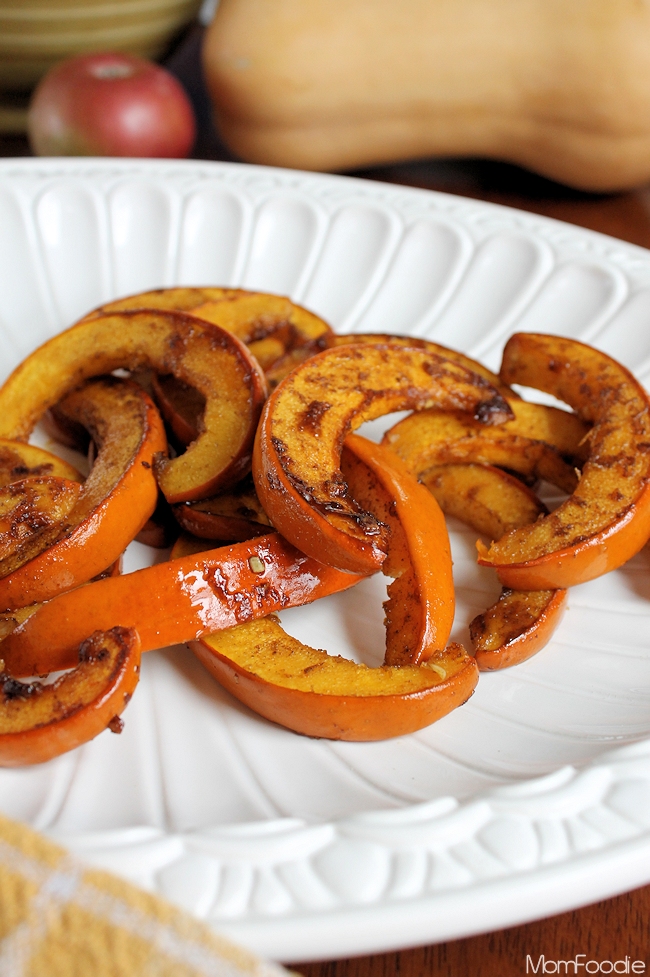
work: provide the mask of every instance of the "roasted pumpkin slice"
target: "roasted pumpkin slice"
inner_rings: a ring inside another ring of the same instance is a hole
[[[63,522],[77,503],[81,489],[81,483],[54,476],[31,476],[0,487],[0,562],[13,556],[20,547],[29,539],[30,545]]]
[[[488,465],[469,463],[433,466],[421,474],[418,481],[431,492],[445,514],[455,517],[468,524],[479,533],[493,539],[498,539],[511,530],[534,522],[549,511],[536,494],[519,480],[500,469]]]
[[[0,633],[6,635],[0,646],[0,656],[13,676],[38,675],[74,666],[79,645],[89,631],[105,631],[117,625],[135,628],[140,636],[142,652],[196,638],[204,633],[248,621],[284,608],[303,604],[354,585],[360,578],[333,569],[302,554],[275,532],[256,539],[157,564],[132,573],[98,581],[60,595],[52,600],[4,616]]]
[[[355,498],[389,527],[385,572],[393,578],[385,604],[386,652],[384,665],[376,670],[308,647],[285,633],[277,620],[271,618],[211,635],[191,644],[194,651],[210,671],[234,695],[261,714],[302,734],[338,739],[359,740],[383,739],[408,733],[428,725],[468,699],[479,677],[475,662],[458,644],[446,645],[454,618],[454,597],[450,548],[444,517],[435,500],[387,449],[352,434],[345,442],[341,467]]]
[[[497,539],[505,533],[534,522],[548,511],[534,493],[517,479],[496,468],[472,464],[441,466],[426,472],[421,481],[433,494],[446,514],[455,516],[489,538]],[[493,670],[516,664],[534,655],[546,645],[560,621],[566,604],[566,590],[516,591],[504,590],[497,602],[470,622],[470,636],[479,669]]]
[[[83,321],[49,340],[21,363],[0,388],[0,436],[26,440],[39,416],[85,379],[120,367],[134,369],[147,364],[160,373],[173,373],[206,397],[201,434],[185,453],[171,461],[161,456],[155,468],[162,492],[171,503],[209,496],[219,487],[236,483],[248,471],[253,437],[266,391],[264,376],[245,346],[228,332],[179,312],[122,312]]]
[[[179,525],[189,533],[206,540],[240,541],[268,533],[271,527],[269,519],[260,503],[251,480],[245,480],[229,492],[197,502],[181,504],[173,507],[174,514]]]
[[[588,453],[586,441],[591,426],[573,413],[550,406],[523,401],[515,390],[477,361],[461,353],[431,341],[412,337],[372,334],[331,335],[327,341],[330,346],[358,343],[395,342],[400,344],[430,351],[464,366],[485,379],[501,393],[510,405],[514,416],[503,429],[534,440],[543,441],[555,448],[560,454],[573,464],[584,461]]]
[[[355,344],[364,344],[391,343],[406,347],[416,348],[430,352],[456,363],[484,378],[490,385],[496,389],[507,399],[519,399],[519,395],[509,386],[503,382],[499,376],[486,368],[478,361],[458,351],[429,340],[409,336],[388,334],[363,333],[337,334],[332,333],[326,340],[328,347]]]
[[[129,629],[115,628],[106,633],[95,633],[80,645],[76,667],[50,684],[19,682],[6,672],[0,674],[0,766],[7,767],[41,763],[70,750],[94,738],[106,728],[119,733],[122,728],[121,714],[131,698],[139,679],[140,651],[137,633]]]
[[[251,346],[272,338],[279,343],[276,357],[272,355],[273,347],[269,344],[265,359],[267,365],[280,355],[293,348],[330,335],[332,330],[326,322],[306,309],[296,305],[286,297],[263,293],[243,292],[225,301],[207,302],[193,309],[193,314],[215,323],[231,332]],[[265,347],[260,345],[257,352],[263,352]]]
[[[446,645],[453,622],[455,605],[450,548],[446,525],[440,508],[431,494],[415,481],[398,459],[384,448],[356,435],[349,435],[342,453],[342,471],[354,498],[387,527],[390,541],[382,571],[393,579],[388,588],[388,599],[384,605],[386,629],[386,664],[393,665],[419,663]],[[211,545],[207,539],[193,540],[180,536],[171,555],[178,556],[205,550]]]
[[[479,563],[495,568],[504,586],[515,589],[541,589],[564,587],[590,580],[621,565],[642,548],[650,533],[650,397],[636,379],[621,365],[602,352],[571,339],[538,334],[516,334],[505,346],[502,368],[503,380],[547,391],[572,407],[586,422],[594,424],[588,438],[589,456],[573,494],[550,514],[495,541],[489,548],[479,544]]]
[[[504,467],[523,475],[547,481],[569,494],[577,485],[577,475],[573,464],[565,460],[559,450],[545,440],[529,435],[525,411],[521,411],[523,401],[511,401],[515,419],[495,428],[488,428],[475,422],[466,415],[456,411],[425,411],[409,415],[384,434],[383,442],[402,459],[410,471],[419,476],[432,466],[454,463],[478,463]],[[538,433],[538,426],[533,423],[533,430]]]
[[[50,452],[30,444],[3,438],[0,442],[0,487],[27,477],[42,476],[54,476],[76,482],[82,482],[83,478],[79,471],[73,466]]]
[[[190,312],[233,333],[245,343],[256,342],[283,331],[285,336],[284,349],[293,344],[313,341],[331,333],[331,328],[323,319],[284,296],[233,288],[207,287],[173,287],[139,293],[104,304],[84,318],[91,319],[103,314],[146,309],[153,309]]]
[[[293,363],[306,358],[322,350],[331,329],[322,319],[284,297],[271,294],[223,289],[192,289],[182,288],[147,293],[104,306],[106,312],[127,303],[133,309],[133,303],[159,303],[160,307],[183,309],[230,332],[245,343],[263,370],[273,370],[273,386],[277,385],[279,373],[287,373]],[[154,395],[163,415],[180,444],[187,445],[197,438],[205,402],[200,393],[174,376],[154,378]],[[205,298],[208,293],[213,293],[213,298]]]
[[[368,667],[309,647],[287,634],[273,616],[204,637],[191,643],[192,650],[203,664],[226,689],[259,714],[294,731],[310,736],[341,740],[364,741],[380,740],[411,733],[436,721],[467,700],[474,690],[478,675],[475,661],[456,643],[435,654],[422,665]]]
[[[347,345],[328,350],[298,366],[275,390],[265,408],[258,430],[254,450],[253,473],[258,496],[273,525],[303,551],[345,571],[364,573],[375,572],[385,559],[386,533],[382,523],[354,503],[340,470],[340,454],[345,437],[364,421],[398,410],[437,406],[466,411],[487,423],[498,423],[513,416],[502,396],[484,380],[461,366],[426,351],[394,345]]]
[[[453,624],[455,604],[450,543],[444,516],[440,507],[431,494],[414,479],[398,459],[387,449],[356,435],[349,435],[344,446],[341,461],[341,468],[353,498],[388,529],[387,555],[381,570],[394,580],[388,585],[388,599],[384,605],[386,630],[386,665],[419,664],[446,646]]]
[[[271,369],[279,362],[297,353],[302,356],[312,355],[325,348],[326,341],[332,332],[330,326],[318,316],[284,296],[238,289],[176,287],[145,292],[108,303],[88,315],[87,319],[105,313],[146,308],[185,311],[227,330],[249,346],[251,352],[264,370]],[[179,381],[171,380],[168,387],[172,387]]]
[[[575,413],[547,405],[532,403],[522,399],[516,400],[508,399],[514,414],[514,419],[508,423],[507,430],[518,435],[549,444],[572,465],[581,465],[589,455],[589,437],[592,425]]]
[[[477,663],[481,670],[493,670],[511,666],[531,657],[547,644],[560,621],[566,606],[567,589],[555,589],[535,591],[513,591],[505,588],[496,603],[474,618],[470,624],[470,635]]]
[[[69,395],[59,407],[63,414],[87,429],[99,451],[90,474],[65,517],[34,535],[25,536],[12,552],[0,560],[0,609],[6,610],[46,599],[89,580],[115,561],[154,511],[158,492],[152,468],[156,458],[166,450],[166,439],[160,418],[153,404],[141,388],[123,379],[108,377],[95,380]]]

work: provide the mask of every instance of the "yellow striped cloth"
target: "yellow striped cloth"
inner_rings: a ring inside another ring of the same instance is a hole
[[[265,962],[214,934],[207,926],[159,898],[105,872],[86,867],[61,848],[25,826],[0,816],[0,977],[287,977],[288,972],[278,965]]]

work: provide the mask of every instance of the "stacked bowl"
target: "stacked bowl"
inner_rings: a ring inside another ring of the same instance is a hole
[[[16,93],[27,93],[54,63],[64,58],[84,52],[106,50],[127,52],[154,59],[159,58],[171,44],[175,37],[197,15],[202,0],[0,0],[0,101],[5,103],[4,111],[0,106],[0,130],[21,129],[21,112],[15,108]]]

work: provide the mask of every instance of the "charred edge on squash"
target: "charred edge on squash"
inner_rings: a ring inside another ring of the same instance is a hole
[[[325,487],[327,494],[341,498],[345,502],[339,502],[332,498],[325,501],[318,498],[316,488],[308,485],[299,477],[287,470],[287,464],[291,461],[287,456],[287,445],[278,437],[271,437],[271,441],[277,452],[285,477],[297,494],[309,505],[324,516],[333,515],[347,520],[354,525],[366,536],[384,536],[389,530],[388,526],[376,518],[373,514],[362,509],[348,493],[348,484],[340,477],[329,481]],[[271,489],[282,488],[279,479],[273,473],[268,473],[268,479]]]

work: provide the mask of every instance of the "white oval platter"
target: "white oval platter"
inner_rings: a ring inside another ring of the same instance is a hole
[[[259,718],[227,696],[182,647],[149,654],[121,736],[105,733],[83,748],[37,768],[0,771],[0,809],[47,832],[91,863],[104,866],[170,899],[256,951],[286,961],[339,957],[449,939],[558,912],[650,881],[650,550],[648,546],[622,570],[573,590],[563,623],[545,652],[513,669],[483,676],[470,703],[426,731],[393,741],[366,745],[304,739]],[[514,210],[447,195],[345,178],[227,164],[99,160],[8,160],[0,163],[0,347],[3,375],[37,345],[103,300],[149,288],[177,284],[221,284],[284,293],[322,315],[339,331],[386,331],[430,337],[478,356],[495,368],[505,339],[515,330],[554,332],[588,341],[622,360],[646,383],[650,374],[650,252],[603,236]],[[372,663],[382,658],[382,580],[374,578],[349,593],[285,615],[286,627],[313,644]],[[474,537],[459,525],[452,528],[458,603],[455,638],[466,638],[467,622],[498,593],[494,577],[474,565]],[[155,553],[133,545],[130,568],[153,560]]]

